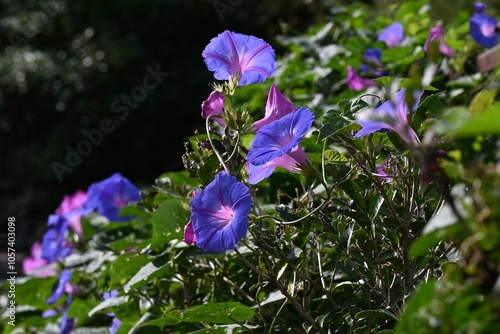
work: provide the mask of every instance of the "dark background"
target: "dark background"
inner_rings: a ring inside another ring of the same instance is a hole
[[[200,103],[208,97],[213,77],[204,64],[201,53],[210,40],[226,29],[263,38],[275,48],[278,54],[282,52],[274,37],[283,31],[290,33],[301,33],[328,9],[325,4],[314,1],[306,3],[302,0],[257,2],[248,0],[195,1],[177,0],[148,1],[52,0],[23,2],[2,0],[0,25],[0,43],[4,52],[0,56],[0,198],[1,226],[5,226],[8,215],[16,218],[18,236],[17,249],[26,249],[44,233],[47,216],[54,212],[65,194],[72,194],[79,189],[86,190],[90,184],[120,172],[140,187],[152,184],[155,178],[165,172],[183,169],[181,158],[184,151],[183,140],[194,133],[195,129],[204,129],[204,121],[200,116]],[[122,119],[123,112],[116,113],[111,109],[112,102],[142,85],[148,66],[170,74],[141,101]],[[77,152],[79,143],[86,138],[81,131],[95,131],[104,117],[113,120],[116,129],[103,135],[102,142],[91,147],[92,151],[77,164],[68,166],[66,160],[68,146]],[[53,166],[56,162],[69,167],[72,171],[62,173],[59,181]]]

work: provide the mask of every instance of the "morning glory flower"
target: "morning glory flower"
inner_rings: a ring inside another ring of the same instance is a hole
[[[68,297],[65,304],[65,307],[62,313],[62,317],[60,325],[60,330],[59,334],[68,334],[72,331],[75,324],[76,320],[75,318],[68,318],[68,310],[71,304],[72,300],[72,295],[68,295]]]
[[[200,248],[206,251],[218,253],[233,249],[238,241],[245,236],[248,228],[248,215],[251,209],[252,203],[248,187],[231,175],[220,171],[215,177],[215,179],[195,196],[190,201],[192,225],[196,236],[196,245]]]
[[[94,183],[89,187],[87,199],[83,206],[87,210],[97,210],[99,214],[107,218],[111,221],[127,221],[133,218],[129,216],[120,216],[119,211],[129,203],[139,201],[140,197],[139,189],[119,173],[115,173],[110,177],[99,182]]]
[[[290,101],[283,95],[275,84],[272,85],[268,94],[268,97],[265,109],[265,115],[262,119],[255,122],[253,126],[255,130],[259,130],[261,127],[281,118],[296,109]]]
[[[474,4],[475,10],[475,14],[471,16],[469,21],[470,25],[470,33],[474,40],[480,45],[484,47],[492,47],[496,45],[498,41],[498,21],[494,18],[486,14],[485,13],[486,5],[481,2],[477,2]]]
[[[68,220],[61,215],[54,214],[49,216],[49,219],[47,224],[49,228],[43,236],[41,257],[45,260],[49,262],[57,261],[68,256],[72,251],[69,242],[65,239],[68,228]]]
[[[87,198],[86,192],[80,190],[71,195],[65,195],[62,202],[56,210],[56,214],[62,215],[68,219],[68,224],[78,236],[82,236],[82,230],[80,222],[82,213],[84,215],[83,204]]]
[[[227,30],[211,40],[202,53],[203,57],[208,69],[214,72],[214,77],[218,80],[228,80],[231,78],[239,78],[238,86],[263,82],[275,72],[276,66],[275,53],[271,46],[263,40],[256,37],[233,32]]]
[[[183,241],[189,245],[196,244],[197,239],[195,234],[192,221],[191,218],[185,226],[184,231],[184,236]],[[201,189],[196,189],[198,190],[193,191],[192,196],[193,199]]]
[[[431,29],[427,39],[423,48],[425,52],[429,54],[429,46],[430,48],[432,42],[434,41],[438,41],[439,43],[439,51],[444,55],[447,57],[454,57],[455,53],[449,46],[445,44],[442,32],[442,26],[443,25],[439,24],[437,26]]]
[[[112,324],[110,330],[110,334],[115,334],[118,330],[121,325],[121,321],[117,318],[113,312],[109,312],[107,316],[113,317],[112,322]],[[119,293],[118,290],[112,290],[109,292],[103,293],[103,297],[105,301],[106,300],[117,297]]]
[[[383,76],[388,75],[388,71],[384,71],[384,66],[381,61],[382,54],[382,50],[375,48],[370,48],[365,51],[363,55],[363,59],[362,63],[360,67],[360,71],[373,75],[375,77],[379,77]]]
[[[389,100],[385,102],[376,109],[362,112],[358,114],[358,122],[362,127],[355,135],[355,137],[360,137],[378,131],[390,130],[398,134],[408,145],[413,146],[417,145],[420,141],[416,133],[410,126],[408,122],[407,115],[410,111],[405,98],[406,89],[402,88],[397,94],[395,101]],[[419,104],[421,92],[415,97],[416,100],[414,105],[411,110],[415,110],[417,105]]]
[[[56,273],[54,269],[50,269],[40,270],[40,269],[45,267],[50,264],[50,262],[42,258],[42,247],[39,242],[35,242],[31,248],[31,257],[25,258],[23,261],[23,269],[24,273],[36,277],[43,277],[52,276]]]
[[[210,115],[218,116],[210,118],[216,121],[223,127],[225,126],[224,121],[218,115],[224,113],[223,106],[224,108],[225,96],[217,91],[213,91],[209,96],[208,99],[203,102],[201,106],[202,111],[201,113],[202,117],[206,118]]]
[[[71,270],[65,269],[60,273],[58,280],[53,287],[52,295],[48,298],[47,303],[49,305],[53,304],[59,300],[64,292],[68,289],[69,289],[70,281],[72,274]]]
[[[376,86],[376,83],[372,80],[363,78],[356,73],[352,66],[348,66],[347,71],[347,85],[354,91],[359,91],[364,89],[370,87]]]
[[[271,123],[264,126],[257,132],[247,156],[248,162],[256,166],[264,164],[291,152],[302,140],[304,136],[309,130],[314,120],[314,113],[307,108],[302,107],[281,118]]]
[[[246,167],[249,175],[248,178],[248,184],[256,184],[264,179],[269,177],[274,171],[278,166],[294,173],[301,173],[301,166],[304,166],[310,164],[310,161],[305,151],[298,145],[289,153],[274,159],[262,165],[255,166],[249,162],[246,163]]]
[[[399,46],[404,38],[404,30],[403,25],[399,22],[394,22],[394,23],[382,30],[378,37],[378,41],[382,41],[386,43],[387,47],[391,48],[397,46]]]

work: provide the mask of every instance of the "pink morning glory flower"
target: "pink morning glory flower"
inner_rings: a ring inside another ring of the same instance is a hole
[[[83,205],[87,198],[87,193],[81,190],[79,190],[72,195],[65,195],[62,202],[56,210],[56,214],[62,215],[68,219],[69,225],[78,236],[82,236],[82,230],[80,222],[82,213],[84,213],[82,209]]]
[[[272,85],[268,94],[268,97],[265,109],[265,117],[259,120],[254,123],[254,129],[257,130],[261,128],[261,127],[281,118],[296,109],[293,105],[281,92],[275,84]]]
[[[191,218],[185,226],[184,231],[184,237],[183,241],[188,244],[190,245],[192,244],[196,244],[197,239],[195,234],[192,221]],[[198,189],[192,192],[192,198],[194,198],[195,197],[197,193],[201,191],[202,190]]]
[[[82,207],[87,211],[97,210],[99,214],[107,218],[111,221],[127,221],[133,218],[132,217],[119,215],[120,210],[131,202],[135,202],[140,201],[140,194],[139,189],[126,178],[119,173],[115,173],[110,177],[104,180],[92,184],[89,188],[87,194],[87,199]]]
[[[309,164],[309,160],[305,152],[298,145],[309,130],[314,120],[314,113],[307,108],[303,107],[290,113],[275,121],[264,126],[257,132],[247,155],[247,169],[249,173],[249,184],[255,184],[270,176],[276,167],[281,167],[296,173],[300,173],[300,165],[305,165]]]
[[[227,30],[211,40],[202,53],[203,57],[208,69],[214,72],[214,77],[218,80],[229,80],[230,77],[239,77],[238,86],[264,82],[270,76],[275,72],[276,66],[275,53],[271,46],[261,39],[256,37],[233,32]]]
[[[245,236],[248,228],[248,216],[251,210],[252,202],[248,187],[231,175],[220,171],[215,177],[215,179],[195,196],[190,201],[192,225],[196,236],[196,245],[200,248],[206,251],[220,253],[234,248],[238,241]]]
[[[210,118],[216,121],[223,127],[225,126],[224,122],[218,115],[224,113],[223,106],[224,108],[225,96],[217,91],[213,91],[209,96],[207,100],[202,103],[201,108],[202,112],[201,113],[202,117],[206,118],[210,115],[218,116]]]
[[[394,23],[382,30],[378,37],[378,41],[382,41],[386,43],[387,47],[391,48],[397,46],[399,46],[404,38],[404,30],[403,25],[399,22],[394,22]]]
[[[364,89],[370,87],[376,86],[376,83],[372,80],[363,78],[357,74],[357,73],[353,68],[352,66],[348,66],[347,71],[347,85],[354,91],[359,91]]]
[[[443,25],[439,24],[437,26],[431,29],[427,39],[423,48],[426,53],[429,53],[429,48],[432,42],[434,41],[438,41],[439,43],[439,51],[444,55],[447,57],[454,57],[455,53],[449,46],[445,44],[442,32],[442,26]]]
[[[470,33],[474,40],[480,45],[484,47],[492,47],[496,45],[498,41],[498,21],[494,18],[490,16],[485,13],[486,5],[481,2],[477,2],[474,4],[475,10],[475,14],[471,16],[469,21],[470,25]]]
[[[362,127],[355,135],[355,137],[360,137],[378,131],[388,130],[397,133],[408,145],[413,146],[417,145],[420,141],[416,133],[409,125],[407,115],[410,110],[405,99],[406,90],[403,87],[397,94],[395,101],[389,100],[385,102],[377,108],[359,113],[357,117],[359,123]],[[416,102],[412,109],[415,110],[420,100],[421,91],[416,97],[415,95]]]
[[[23,269],[24,273],[30,275],[30,276],[41,277],[53,276],[57,272],[53,269],[39,270],[50,264],[50,262],[42,258],[42,248],[40,242],[35,242],[31,248],[31,257],[25,258],[23,261]]]

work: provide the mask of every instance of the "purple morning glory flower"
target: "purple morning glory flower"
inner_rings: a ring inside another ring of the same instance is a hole
[[[66,234],[68,230],[68,220],[62,215],[53,214],[49,216],[48,224],[47,224],[49,228],[43,236],[41,257],[45,260],[49,262],[54,262],[66,257],[71,254],[72,250],[69,243],[65,238]]]
[[[225,126],[224,121],[219,117],[217,115],[224,113],[223,106],[224,108],[225,96],[217,91],[213,91],[209,96],[208,99],[203,102],[201,106],[202,112],[202,117],[207,118],[210,114],[218,117],[212,117],[211,119],[216,121],[223,127]]]
[[[267,101],[265,109],[265,115],[262,119],[255,122],[254,125],[254,129],[259,130],[261,127],[281,118],[296,109],[290,101],[283,95],[275,84],[272,84],[269,92]]]
[[[381,61],[382,54],[382,50],[375,48],[369,48],[364,52],[363,57],[363,61],[360,67],[360,71],[368,73],[376,77],[380,77],[388,74],[388,72],[383,70],[383,65]]]
[[[55,285],[53,286],[53,290],[52,295],[48,298],[47,302],[48,306],[58,301],[66,290],[71,278],[72,274],[71,270],[65,269],[60,273],[59,278]]]
[[[99,214],[107,218],[111,221],[127,221],[133,218],[129,216],[120,216],[118,212],[130,202],[135,202],[140,200],[140,196],[139,189],[119,173],[115,173],[110,177],[99,182],[94,183],[89,187],[87,199],[83,206],[87,211],[97,210]]]
[[[191,219],[196,237],[196,245],[206,251],[218,253],[233,249],[238,241],[245,236],[248,228],[248,215],[251,209],[252,203],[248,187],[231,175],[221,172],[216,175],[214,180],[202,190],[194,197],[190,200],[191,212]]]
[[[233,32],[227,30],[211,40],[202,53],[203,57],[208,69],[215,72],[214,77],[218,80],[227,80],[231,77],[239,77],[238,86],[263,82],[275,72],[276,66],[275,53],[271,46],[261,39],[256,37]]]
[[[348,66],[347,71],[347,85],[354,91],[359,91],[364,89],[370,87],[376,86],[376,83],[372,80],[363,78],[356,73],[352,66]]]
[[[76,320],[75,318],[68,318],[68,310],[71,304],[72,300],[72,295],[68,295],[68,297],[66,301],[65,307],[62,313],[62,317],[60,325],[60,330],[59,334],[69,334],[72,330],[75,324]]]
[[[426,53],[429,53],[429,48],[432,42],[434,41],[438,41],[439,43],[439,51],[444,55],[447,57],[454,57],[455,53],[449,46],[445,44],[442,32],[442,26],[443,25],[439,24],[437,26],[431,29],[427,39],[423,48]]]
[[[110,334],[115,334],[119,328],[121,324],[121,321],[117,318],[116,318],[114,313],[109,311],[108,316],[113,317],[112,321],[112,325],[110,329]],[[111,290],[108,294],[108,292],[103,293],[103,296],[104,300],[108,300],[108,299],[117,297],[119,293],[118,290]]]
[[[278,166],[294,173],[301,173],[300,165],[306,165],[310,163],[309,159],[307,155],[301,147],[297,145],[290,153],[284,155],[274,159],[262,165],[255,166],[249,162],[246,163],[246,167],[249,175],[248,180],[248,184],[256,184],[264,179],[269,177],[274,171]]]
[[[270,161],[289,153],[297,146],[304,136],[309,130],[314,120],[314,113],[307,108],[302,107],[281,118],[271,123],[264,126],[257,132],[247,156],[247,160],[254,165],[263,165]]]
[[[474,40],[480,45],[484,47],[492,47],[496,45],[498,41],[498,21],[494,18],[486,14],[485,13],[486,5],[481,2],[477,2],[474,4],[475,10],[475,14],[471,16],[469,21],[470,25],[470,33]]]
[[[409,113],[409,109],[405,99],[405,94],[406,90],[403,87],[397,94],[395,101],[390,100],[385,102],[374,110],[365,111],[358,114],[358,119],[359,123],[362,127],[355,135],[355,137],[360,137],[378,131],[389,130],[398,134],[408,145],[413,146],[417,145],[420,141],[416,133],[410,126],[408,122],[407,115]],[[420,93],[415,97],[416,101],[412,109],[414,111],[419,103],[422,92],[418,92]]]
[[[382,30],[378,37],[378,41],[382,41],[386,43],[387,47],[391,48],[397,46],[399,46],[404,38],[404,30],[403,25],[399,22],[394,22],[394,23]]]

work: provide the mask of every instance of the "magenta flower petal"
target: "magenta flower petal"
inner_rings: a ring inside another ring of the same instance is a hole
[[[442,24],[441,26],[440,24],[435,27],[431,29],[427,39],[423,48],[426,53],[429,53],[429,49],[431,42],[437,40],[439,43],[439,51],[444,55],[447,57],[453,57],[456,55],[454,51],[447,45],[445,44],[442,32]]]
[[[218,115],[224,113],[223,107],[224,109],[225,96],[217,91],[213,91],[209,96],[207,100],[202,103],[201,108],[202,112],[201,113],[202,117],[206,118],[210,115],[214,115],[218,117],[212,117],[211,119],[216,121],[223,127],[225,126],[224,122]]]
[[[227,30],[211,40],[202,53],[203,57],[208,69],[214,72],[214,77],[218,80],[227,80],[231,77],[239,76],[238,86],[263,82],[275,72],[276,66],[275,53],[271,46],[263,40],[256,37],[233,32]]]
[[[37,277],[43,277],[52,276],[57,272],[53,269],[39,270],[47,266],[50,262],[46,260],[41,257],[42,253],[42,248],[40,242],[35,242],[31,248],[31,257],[25,258],[23,261],[23,272],[26,274]]]
[[[394,23],[382,30],[378,37],[378,41],[382,41],[386,43],[387,47],[391,48],[397,46],[399,46],[404,38],[404,30],[403,25],[399,22],[394,22]]]
[[[250,212],[252,204],[248,187],[231,175],[221,172],[216,175],[215,179],[195,196],[190,200],[191,212],[191,219],[196,237],[197,241],[197,246],[206,251],[215,252],[223,252],[234,248],[237,242],[246,235],[248,227],[248,215]]]
[[[470,33],[473,39],[480,45],[484,47],[492,47],[496,45],[498,41],[498,21],[494,18],[490,16],[485,13],[486,5],[481,2],[477,2],[474,4],[475,10],[475,14],[471,16],[469,21],[470,27]]]
[[[257,132],[247,156],[247,160],[254,165],[263,165],[272,160],[289,153],[297,146],[311,127],[314,120],[314,113],[307,108],[303,107],[294,111],[278,120],[264,126]]]
[[[353,91],[357,91],[362,90],[366,88],[376,86],[376,84],[373,80],[367,79],[365,79],[358,75],[354,69],[350,66],[348,66],[347,73],[347,84]]]
[[[83,205],[87,198],[87,193],[81,190],[79,190],[72,195],[65,195],[62,202],[56,210],[56,214],[60,214],[68,219],[69,225],[78,236],[82,236],[82,228],[80,222],[82,214],[84,214]]]
[[[288,99],[283,95],[275,84],[272,84],[269,92],[267,101],[265,109],[265,115],[262,119],[255,122],[254,127],[257,131],[263,126],[268,124],[279,119],[284,116],[296,109]]]
[[[401,89],[397,94],[395,103],[390,100],[385,102],[376,109],[363,112],[358,115],[358,122],[362,127],[355,135],[355,137],[360,137],[378,131],[389,130],[398,134],[408,145],[413,146],[417,145],[420,141],[416,133],[410,126],[408,122],[407,115],[409,113],[409,109],[405,100],[405,89]],[[416,101],[412,109],[414,111],[419,103],[422,92],[420,92],[416,97],[415,95]]]

